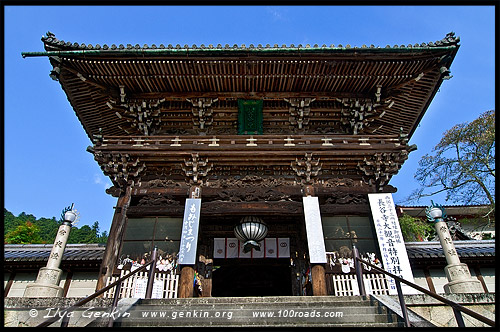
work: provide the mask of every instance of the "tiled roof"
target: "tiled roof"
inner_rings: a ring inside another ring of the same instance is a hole
[[[53,245],[51,244],[30,244],[18,245],[4,244],[4,260],[9,262],[22,261],[47,261]],[[82,261],[98,261],[102,260],[105,248],[105,244],[67,244],[63,257],[63,260]]]
[[[301,49],[312,50],[316,49],[327,50],[352,49],[357,51],[365,49],[382,49],[381,47],[372,45],[368,46],[364,44],[360,47],[348,45],[333,45],[328,46],[324,44],[320,46],[316,44],[312,46],[308,44],[304,45],[300,44],[281,45],[275,44],[271,46],[270,44],[263,45],[259,44],[257,45],[251,44],[247,46],[244,43],[239,46],[236,44],[232,45],[226,44],[225,45],[219,44],[215,46],[211,44],[207,46],[203,44],[199,46],[194,44],[192,46],[186,45],[182,46],[178,44],[176,45],[168,44],[166,47],[163,43],[158,46],[154,44],[150,46],[145,43],[142,47],[138,44],[134,45],[130,44],[125,45],[121,44],[117,45],[113,44],[109,46],[106,44],[102,45],[96,44],[96,45],[58,40],[53,33],[47,32],[46,36],[41,37],[46,46],[64,50],[140,50],[155,49],[178,50],[235,50],[244,51],[267,50],[299,50]],[[385,46],[385,49],[406,49],[421,48],[444,47],[457,45],[461,39],[451,32],[443,39],[433,42],[427,42],[404,45]]]
[[[486,257],[495,258],[495,240],[480,240],[478,241],[454,241],[455,248],[460,258],[473,258]],[[411,242],[405,243],[409,259],[421,259],[444,258],[445,256],[442,248],[440,242]]]
[[[52,244],[36,244],[14,245],[5,244],[4,247],[4,257],[5,261],[46,261],[52,248]],[[455,248],[461,258],[495,257],[495,240],[483,240],[479,241],[454,241]],[[105,249],[105,244],[68,244],[64,253],[63,260],[101,260]],[[406,247],[409,259],[444,258],[444,254],[441,246],[439,242],[407,242]]]

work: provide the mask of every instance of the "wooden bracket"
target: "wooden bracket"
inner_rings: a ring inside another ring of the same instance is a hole
[[[115,113],[118,118],[126,120],[130,127],[144,135],[148,136],[157,134],[161,126],[160,105],[166,99],[128,99],[125,91],[124,86],[120,86],[120,97],[119,101],[112,98],[105,104],[111,109],[115,109]]]
[[[194,125],[198,127],[199,130],[203,132],[213,123],[213,119],[212,114],[213,116],[212,104],[218,101],[218,98],[190,98],[192,99],[185,99],[192,104],[192,108],[193,120]]]
[[[312,160],[312,153],[306,153],[304,158],[300,160],[297,157],[296,160],[291,162],[291,167],[295,172],[300,179],[301,183],[306,184],[312,184],[312,178],[318,175],[322,168],[322,164],[320,164],[320,157],[316,160]]]
[[[184,160],[184,165],[181,166],[185,174],[189,179],[191,183],[197,184],[201,184],[203,182],[202,178],[206,176],[208,172],[212,169],[213,165],[208,163],[208,158],[205,158],[205,160],[200,160],[199,155],[196,153],[191,154],[191,160]]]
[[[285,101],[290,104],[289,111],[290,114],[289,121],[292,126],[296,126],[298,130],[303,130],[308,125],[309,121],[310,108],[310,104],[317,99],[313,98],[292,98],[288,99],[284,98]]]

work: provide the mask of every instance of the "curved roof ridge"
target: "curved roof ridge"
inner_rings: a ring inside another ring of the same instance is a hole
[[[458,45],[461,37],[456,37],[454,32],[450,32],[442,39],[438,41],[432,42],[403,45],[396,45],[392,46],[388,45],[384,47],[369,45],[371,46],[363,45],[361,47],[348,45],[344,46],[340,44],[336,47],[333,43],[329,46],[323,43],[320,47],[317,43],[312,46],[309,44],[304,45],[300,44],[297,45],[293,44],[287,45],[283,43],[280,47],[277,43],[272,46],[269,44],[264,45],[260,44],[256,45],[252,44],[239,46],[236,44],[231,45],[227,44],[208,45],[202,44],[198,47],[195,43],[191,46],[187,45],[182,46],[179,44],[175,45],[169,44],[166,47],[163,43],[158,46],[153,43],[150,47],[147,43],[142,46],[138,44],[118,44],[120,45],[112,44],[110,47],[107,43],[102,45],[96,43],[96,45],[66,41],[57,39],[54,33],[48,31],[41,39],[44,43],[46,49],[71,50],[129,50],[134,49],[138,50],[153,49],[167,49],[190,50],[238,50],[242,51],[257,50],[309,49],[352,49],[356,50],[383,49],[401,49],[424,48],[442,47]]]

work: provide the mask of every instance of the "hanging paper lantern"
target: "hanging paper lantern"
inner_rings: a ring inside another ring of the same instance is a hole
[[[264,239],[268,233],[268,229],[267,225],[263,222],[261,218],[253,216],[246,216],[241,219],[239,224],[235,226],[234,231],[235,236],[241,241],[244,242],[244,247],[243,252],[246,253],[250,251],[253,247],[260,252],[260,245],[258,242]]]

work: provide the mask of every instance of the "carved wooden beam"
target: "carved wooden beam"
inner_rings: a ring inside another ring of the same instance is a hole
[[[162,99],[174,101],[184,101],[188,99],[202,98],[224,100],[251,99],[276,100],[282,100],[286,98],[313,98],[317,100],[335,100],[338,98],[363,98],[367,97],[366,94],[346,92],[320,92],[282,92],[270,91],[264,92],[254,91],[256,92],[234,91],[204,92],[182,92],[171,91],[167,92],[162,92],[142,93],[136,92],[130,94],[130,98],[139,99]]]

